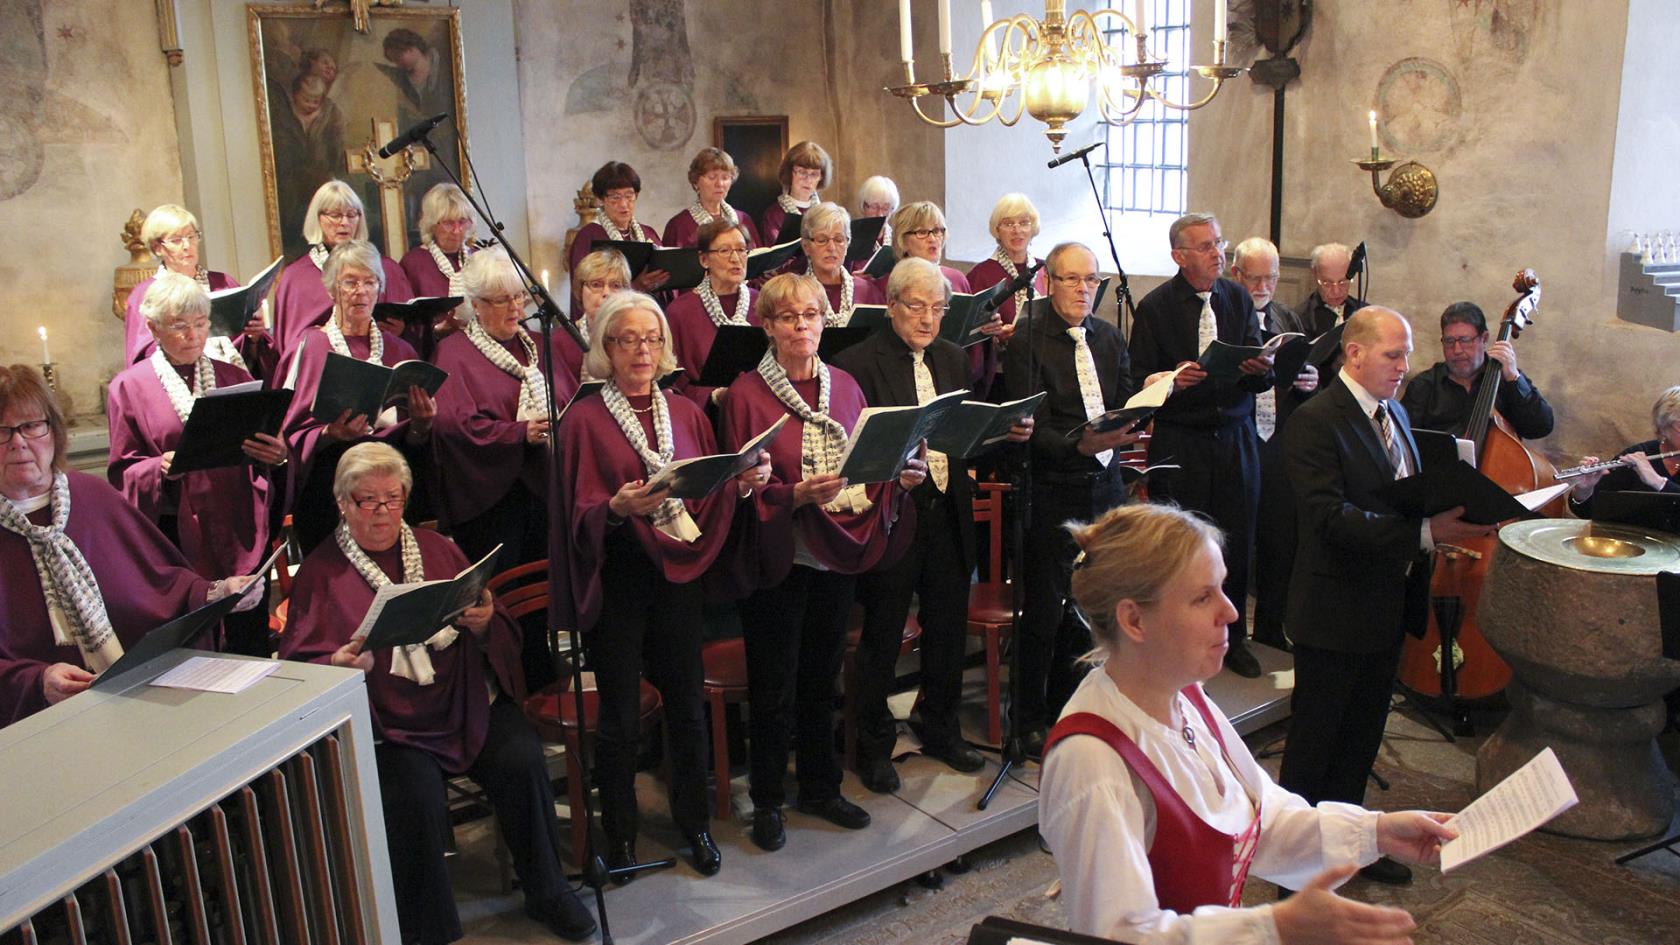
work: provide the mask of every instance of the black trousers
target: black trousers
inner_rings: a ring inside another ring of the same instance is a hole
[[[399,922],[403,943],[448,943],[463,936],[444,855],[450,832],[445,790],[446,775],[433,756],[418,749],[382,743],[375,746],[385,825]],[[491,707],[488,732],[483,749],[466,772],[488,795],[528,901],[544,903],[572,895],[557,853],[560,829],[540,741],[512,700],[501,698]]]
[[[611,841],[633,841],[639,821],[634,782],[639,738],[640,682],[644,674],[661,693],[670,767],[670,801],[674,821],[685,834],[709,829],[706,789],[708,735],[703,713],[703,670],[701,653],[704,596],[699,583],[673,584],[645,554],[627,528],[621,528],[609,536],[602,572],[602,616],[599,625],[584,637],[600,700],[595,776],[600,790],[603,828]]]
[[[1314,804],[1328,800],[1362,805],[1368,777],[1381,744],[1400,655],[1399,645],[1375,654],[1349,653],[1297,645],[1294,651],[1295,685],[1292,700],[1292,716],[1278,783]]]
[[[1272,643],[1284,640],[1289,582],[1295,557],[1297,533],[1296,508],[1293,491],[1288,479],[1282,440],[1282,430],[1278,429],[1270,440],[1264,441],[1259,446],[1261,477],[1255,540],[1254,566],[1255,604],[1253,616],[1254,637],[1258,642]]]
[[[549,522],[545,501],[530,491],[522,481],[516,480],[512,488],[489,509],[468,521],[451,524],[451,537],[471,561],[477,561],[500,543],[503,547],[495,566],[497,573],[547,556]],[[528,692],[538,692],[556,679],[553,658],[547,646],[547,628],[537,614],[522,622],[523,642],[521,660]]]
[[[1087,479],[1034,473],[1032,510],[1025,536],[1025,565],[1019,662],[1021,673],[1019,704],[1013,707],[1018,732],[1046,727],[1056,719],[1084,675],[1076,660],[1092,647],[1088,630],[1068,612],[1072,562],[1079,549],[1064,526],[1067,521],[1089,521],[1122,500],[1118,476],[1099,475]]]
[[[896,739],[896,725],[886,703],[894,684],[902,634],[913,595],[919,599],[921,670],[920,734],[927,747],[961,744],[959,710],[966,639],[970,579],[951,496],[934,491],[929,501],[917,503],[917,525],[913,542],[900,561],[889,569],[859,576],[857,593],[866,611],[855,659],[856,690],[853,706],[859,765],[888,758]]]
[[[784,780],[791,741],[796,757],[799,797],[802,802],[821,803],[838,796],[843,774],[834,741],[834,687],[844,654],[846,624],[854,597],[855,577],[796,565],[781,584],[754,592],[742,602],[740,610],[748,674],[750,725],[750,796],[756,808],[774,808],[786,803]]]
[[[1239,616],[1227,629],[1232,643],[1246,639],[1245,613],[1256,516],[1260,498],[1260,461],[1257,435],[1251,419],[1240,421],[1229,421],[1216,428],[1187,427],[1156,420],[1149,448],[1149,463],[1154,464],[1169,460],[1182,468],[1151,475],[1149,487],[1151,501],[1172,502],[1182,508],[1204,514],[1225,533],[1224,562],[1228,573],[1222,588]]]

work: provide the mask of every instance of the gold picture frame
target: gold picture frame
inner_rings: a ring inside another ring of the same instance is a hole
[[[447,111],[449,117],[430,134],[438,152],[465,168],[467,137],[465,76],[459,8],[376,7],[370,12],[367,32],[357,32],[349,8],[318,10],[306,5],[250,4],[247,19],[270,250],[294,259],[308,249],[302,235],[303,215],[314,192],[326,179],[337,178],[351,185],[364,200],[370,238],[388,257],[397,258],[418,240],[419,203],[426,189],[450,179],[417,144],[383,161],[375,150],[421,118]]]

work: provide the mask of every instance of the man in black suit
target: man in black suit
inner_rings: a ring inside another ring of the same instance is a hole
[[[1262,674],[1258,660],[1246,646],[1247,632],[1244,616],[1260,484],[1260,458],[1254,418],[1254,396],[1274,387],[1271,357],[1244,360],[1237,378],[1211,377],[1196,364],[1199,354],[1216,338],[1230,345],[1260,345],[1260,326],[1249,294],[1238,284],[1222,277],[1225,245],[1215,216],[1195,213],[1180,217],[1169,229],[1173,260],[1181,267],[1172,279],[1148,293],[1137,306],[1129,351],[1134,382],[1141,387],[1178,368],[1174,392],[1156,413],[1149,449],[1150,465],[1169,462],[1181,468],[1151,476],[1150,497],[1206,514],[1226,533],[1224,560],[1227,570],[1223,591],[1237,608],[1237,619],[1228,626],[1229,645],[1224,664],[1241,675],[1252,678]]]
[[[958,723],[970,580],[976,556],[972,513],[973,485],[964,462],[930,452],[928,477],[911,494],[916,509],[914,542],[897,565],[861,576],[858,589],[866,613],[856,655],[858,690],[854,701],[857,732],[857,769],[866,788],[881,794],[893,791],[900,785],[891,758],[897,727],[886,705],[913,594],[920,599],[922,687],[918,730],[925,753],[964,773],[981,768],[984,759],[963,740]],[[952,290],[938,266],[912,256],[899,262],[887,281],[889,327],[841,353],[834,364],[854,376],[870,406],[916,405],[967,386],[970,365],[962,348],[937,336]],[[1031,435],[1031,420],[1011,431],[1010,440],[1022,443]]]
[[[1359,804],[1382,739],[1404,632],[1421,633],[1426,617],[1431,552],[1436,542],[1453,543],[1493,530],[1461,521],[1462,506],[1425,519],[1400,515],[1383,496],[1392,481],[1417,472],[1421,464],[1405,411],[1394,398],[1406,373],[1412,344],[1409,325],[1396,311],[1367,306],[1350,319],[1343,337],[1344,368],[1318,394],[1296,410],[1285,433],[1287,462],[1299,513],[1299,538],[1288,606],[1288,624],[1294,643],[1295,675],[1291,725],[1278,783],[1314,803],[1329,801]],[[1411,878],[1408,868],[1385,858],[1361,871],[1369,878],[1402,884]]]
[[[1364,301],[1350,295],[1352,251],[1342,243],[1328,243],[1313,247],[1310,257],[1310,270],[1317,288],[1296,308],[1307,328],[1302,330],[1310,337],[1316,337],[1348,318],[1355,312],[1366,305]]]
[[[1295,508],[1285,466],[1281,431],[1291,412],[1318,388],[1319,377],[1316,367],[1306,363],[1297,377],[1277,376],[1274,387],[1255,397],[1255,420],[1260,443],[1261,482],[1255,532],[1253,637],[1256,641],[1286,651],[1291,648],[1284,630],[1289,579],[1293,564],[1296,539]],[[1274,296],[1281,272],[1277,247],[1264,237],[1252,237],[1237,245],[1232,255],[1232,277],[1248,291],[1254,305],[1263,341],[1291,331],[1314,337],[1301,317]]]
[[[1081,243],[1062,243],[1045,258],[1050,295],[1014,333],[1003,362],[1006,401],[1048,392],[1035,413],[1036,424],[1027,447],[1032,457],[1032,507],[1025,538],[1024,611],[1020,620],[1020,704],[1013,706],[1014,722],[1028,754],[1040,755],[1049,722],[1054,721],[1081,678],[1074,663],[1091,648],[1088,631],[1069,609],[1071,566],[1078,549],[1063,525],[1068,520],[1088,521],[1125,499],[1115,454],[1142,435],[1124,429],[1098,435],[1088,428],[1072,439],[1067,434],[1107,410],[1122,406],[1132,393],[1125,339],[1117,327],[1090,313],[1101,282],[1094,253]]]

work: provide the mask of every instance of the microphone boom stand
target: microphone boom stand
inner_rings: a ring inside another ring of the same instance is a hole
[[[1087,152],[1079,154],[1079,160],[1083,165],[1102,221],[1103,235],[1109,248],[1119,282],[1117,298],[1117,307],[1118,321],[1122,330],[1128,334],[1135,312],[1128,276],[1121,264],[1110,226],[1107,211],[1103,204],[1100,191],[1096,184]]]
[[[541,284],[505,236],[504,227],[496,221],[477,196],[464,188],[460,177],[443,158],[427,134],[422,134],[418,140],[457,186],[519,272],[533,298],[537,299],[542,338],[539,364],[546,377],[546,409],[549,426],[546,442],[548,461],[549,600],[546,631],[555,660],[560,661],[557,645],[561,632],[553,602],[557,600],[556,561],[553,554],[559,471],[562,467],[558,434],[559,417],[554,388],[553,326],[558,323],[586,353],[590,345],[572,321],[564,316],[545,285]],[[578,852],[583,868],[581,879],[594,893],[602,944],[613,945],[604,892],[608,880],[677,865],[674,857],[608,870],[594,843],[590,750],[582,728],[587,717],[581,658],[584,652],[578,628],[574,625],[565,630],[573,658],[569,660],[574,707],[579,728],[577,769],[581,783],[582,811],[572,811],[572,817],[583,817],[586,825],[584,850]]]

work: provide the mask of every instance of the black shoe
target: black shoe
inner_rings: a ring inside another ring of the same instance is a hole
[[[585,941],[596,932],[597,925],[589,911],[572,891],[566,888],[557,899],[541,902],[527,900],[525,907],[526,914],[561,938],[574,941]]]
[[[889,794],[899,789],[900,780],[890,759],[879,758],[860,762],[858,770],[861,782],[870,791],[879,794]]]
[[[755,845],[764,850],[772,852],[780,849],[785,845],[786,839],[783,815],[779,806],[754,809],[751,837]]]
[[[1048,733],[1044,727],[1035,727],[1024,731],[1020,735],[1022,749],[1025,755],[1030,758],[1038,759],[1042,758]]]
[[[686,838],[691,849],[692,862],[696,870],[703,876],[717,875],[721,867],[721,853],[708,831],[703,830],[687,834]]]
[[[1255,656],[1248,648],[1245,642],[1238,642],[1231,645],[1224,657],[1224,666],[1241,677],[1252,679],[1260,677],[1263,673],[1261,665]]]
[[[606,865],[609,872],[635,865],[636,859],[633,840],[614,840],[607,840]],[[612,881],[617,885],[625,885],[634,878],[634,874],[612,875]]]
[[[837,795],[824,801],[808,803],[801,799],[796,808],[803,813],[819,817],[843,828],[855,830],[867,827],[871,822],[870,814],[862,808]]]
[[[1400,886],[1410,885],[1412,881],[1412,871],[1407,866],[1387,857],[1382,857],[1373,863],[1360,869],[1359,875],[1364,878],[1381,884]]]
[[[941,761],[954,770],[963,773],[972,773],[984,768],[985,760],[981,754],[965,742],[959,741],[944,744],[924,745],[923,754]]]

